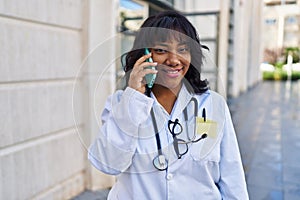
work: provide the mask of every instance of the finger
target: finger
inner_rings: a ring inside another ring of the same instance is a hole
[[[148,74],[155,74],[159,72],[155,69],[149,68],[142,68],[142,70],[136,70],[130,74],[129,82],[129,86],[135,89],[137,89],[145,86],[145,84],[144,77]]]
[[[150,53],[151,54],[144,55],[137,60],[134,66],[137,66],[143,63],[149,58],[153,55]]]
[[[131,73],[136,74],[143,72],[145,69],[152,69],[156,67],[157,65],[157,63],[156,62],[152,63],[148,62],[145,62],[143,63],[138,66],[136,66],[133,68]]]
[[[156,70],[156,66],[159,64],[155,62],[151,63],[153,62],[146,62],[142,63],[139,67],[136,67],[141,71],[148,69],[152,69]]]
[[[145,69],[141,72],[141,76],[143,77],[148,74],[156,74],[159,72],[155,69],[149,68],[143,68]]]

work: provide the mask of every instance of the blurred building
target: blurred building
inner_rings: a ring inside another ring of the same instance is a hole
[[[86,158],[86,149],[97,134],[101,121],[99,117],[104,105],[106,97],[116,89],[121,74],[120,61],[122,53],[130,49],[133,38],[131,33],[148,16],[159,11],[173,9],[183,12],[195,25],[199,32],[201,41],[209,47],[212,66],[204,66],[203,75],[209,79],[212,89],[221,93],[224,97],[237,96],[260,81],[259,68],[262,52],[260,36],[262,31],[262,14],[263,2],[259,0],[248,1],[244,0],[146,0],[142,1],[104,0],[74,0],[36,1],[0,0],[0,101],[1,105],[0,160],[0,199],[68,199],[87,189],[97,189],[109,187],[113,184],[114,178],[100,173],[89,164]]]
[[[263,42],[264,40],[263,46],[264,50],[269,52],[273,52],[273,54],[280,53],[283,48],[292,47],[300,47],[300,1],[298,0],[273,1],[269,0],[265,0],[265,4],[263,14],[264,23]]]

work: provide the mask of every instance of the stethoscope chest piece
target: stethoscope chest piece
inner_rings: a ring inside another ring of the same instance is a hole
[[[165,156],[161,154],[157,156],[153,159],[153,164],[155,168],[161,171],[166,170],[168,166],[168,162]]]

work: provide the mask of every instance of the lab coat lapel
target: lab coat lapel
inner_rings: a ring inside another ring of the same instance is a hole
[[[190,101],[193,96],[187,89],[184,84],[183,84],[181,89],[179,93],[173,109],[171,115],[172,118],[177,118],[181,115],[182,115],[184,109],[186,108]]]

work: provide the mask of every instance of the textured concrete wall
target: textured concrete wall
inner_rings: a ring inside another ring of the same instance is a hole
[[[0,199],[67,199],[81,192],[84,188],[85,153],[77,136],[72,113],[72,91],[75,76],[82,59],[82,35],[83,1],[79,0],[8,0],[0,0],[0,112]]]
[[[119,58],[116,54],[116,41],[118,37],[116,35],[116,20],[118,16],[118,0],[90,0],[88,7],[88,17],[87,21],[88,25],[87,32],[87,49],[88,54],[85,58],[85,62],[82,68],[82,77],[84,84],[84,95],[82,95],[82,99],[84,107],[84,130],[80,134],[84,142],[84,145],[87,147],[93,142],[99,132],[101,124],[100,116],[104,108],[104,105],[108,96],[114,92],[116,83],[115,76],[116,74],[115,63],[119,62]],[[89,163],[87,165],[87,177],[86,175],[87,188],[93,190],[108,188],[112,186],[114,182],[114,177],[102,173],[95,168]]]
[[[246,91],[256,83],[261,80],[259,73],[259,64],[261,61],[261,43],[262,5],[261,7],[262,2],[259,0],[253,1],[234,1],[234,29],[233,38],[234,42],[233,53],[233,71],[230,75],[232,80],[232,87],[228,95],[235,97]]]
[[[250,34],[251,36],[249,40],[250,46],[249,45],[250,50],[248,66],[248,85],[252,86],[262,80],[262,76],[259,67],[263,60],[263,35],[265,31],[263,28],[263,2],[258,0],[254,1],[253,0],[253,4],[251,12],[252,12],[251,16],[253,18],[250,23],[251,23]]]

